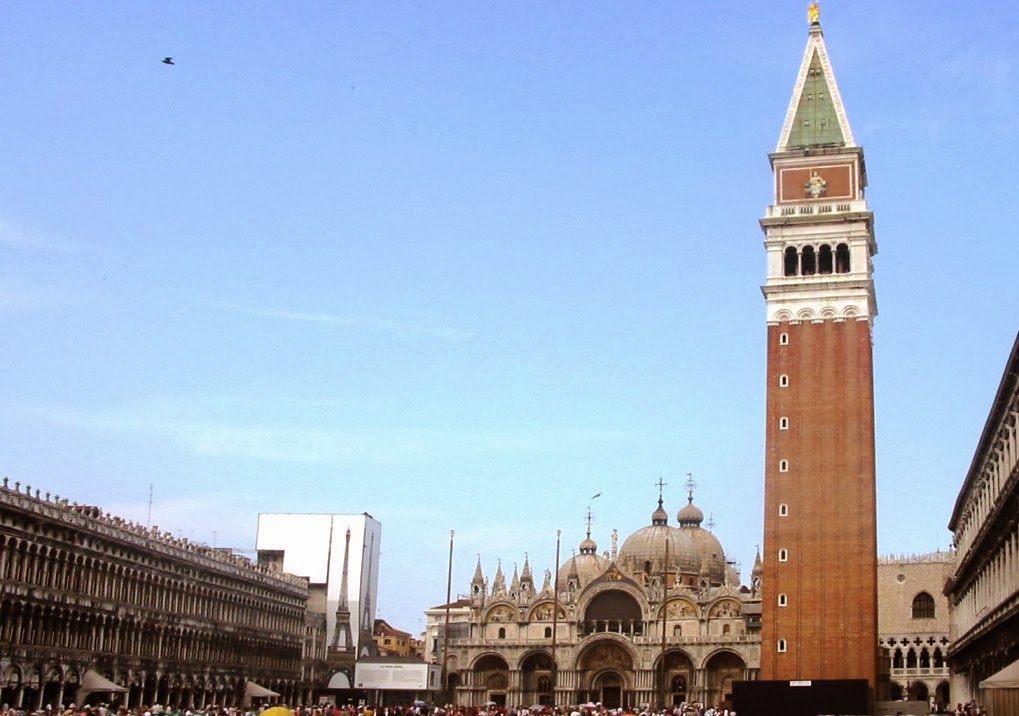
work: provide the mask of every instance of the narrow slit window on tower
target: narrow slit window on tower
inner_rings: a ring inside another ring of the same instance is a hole
[[[787,643],[785,639],[779,639],[777,643],[777,651],[780,653],[787,653]]]
[[[779,339],[779,345],[789,345],[789,336],[787,332],[781,332]]]
[[[779,376],[779,387],[789,387],[789,376],[784,374]]]
[[[799,263],[797,251],[794,247],[790,247],[785,250],[784,259],[784,276],[796,276],[798,272],[798,263]]]
[[[788,504],[784,503],[779,504],[778,512],[780,517],[784,517],[788,516],[789,511]]]
[[[784,548],[781,549],[779,549],[778,556],[778,562],[788,562],[788,550]]]
[[[789,419],[784,416],[779,419],[779,430],[787,430],[789,427]]]
[[[833,273],[833,255],[831,247],[828,245],[821,245],[819,253],[819,274],[829,274]]]
[[[786,607],[788,604],[788,597],[786,593],[780,593],[778,596],[778,607]]]
[[[850,256],[849,247],[843,243],[836,246],[835,259],[835,266],[836,273],[848,273],[850,270]]]
[[[816,258],[814,250],[812,246],[807,246],[803,248],[801,259],[801,271],[804,276],[813,275],[816,273]]]
[[[779,472],[788,472],[789,464],[788,460],[783,459],[779,461]]]

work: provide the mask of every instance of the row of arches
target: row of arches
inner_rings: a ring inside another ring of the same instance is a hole
[[[952,701],[949,682],[947,679],[929,683],[923,680],[916,680],[901,682],[893,679],[890,683],[890,698],[894,701],[905,699],[931,703],[934,707],[931,712],[940,713],[952,705]]]
[[[828,244],[823,244],[818,247],[810,245],[797,247],[791,246],[786,248],[783,257],[783,272],[786,277],[837,274],[849,273],[851,268],[849,246],[843,242],[833,247]]]
[[[274,631],[299,631],[303,625],[303,599],[297,590],[287,604],[280,600],[280,593],[246,581],[241,590],[234,585],[213,586],[187,578],[186,574],[166,575],[167,568],[146,569],[124,563],[116,558],[106,558],[37,543],[31,540],[9,537],[0,542],[0,579],[62,592],[87,595],[94,598],[137,605],[148,609]]]
[[[22,663],[15,661],[4,666],[0,673],[0,701],[15,709],[55,710],[74,702],[85,704],[104,702],[129,708],[161,704],[173,710],[181,708],[200,708],[214,704],[218,706],[240,706],[245,700],[246,679],[204,672],[182,671],[154,671],[143,669],[108,669],[102,676],[120,687],[124,691],[93,691],[83,694],[80,689],[87,667],[49,662],[34,662]],[[266,678],[262,685],[280,694],[280,700],[287,701],[298,696],[299,686],[292,680]]]
[[[190,664],[213,664],[287,669],[302,656],[300,642],[275,635],[264,635],[257,638],[249,634],[225,631],[211,624],[201,627],[167,623],[130,615],[123,617],[65,606],[7,599],[0,602],[0,642],[17,646],[27,645],[58,650],[85,651],[94,654],[128,654],[135,657],[152,658]]]
[[[925,645],[920,647],[910,646],[901,646],[894,648],[891,653],[893,669],[939,669],[948,667],[945,656],[940,647],[931,648]]]
[[[580,638],[600,633],[612,633],[625,635],[630,638],[656,634],[660,635],[664,615],[666,633],[674,637],[704,635],[723,636],[743,632],[742,608],[739,600],[731,595],[724,595],[705,604],[682,595],[671,598],[664,604],[646,614],[641,602],[631,593],[623,589],[613,588],[598,593],[582,608],[583,617],[576,621],[576,636]],[[482,628],[486,628],[487,636],[502,639],[525,632],[532,637],[540,634],[527,622],[520,626],[521,613],[512,605],[495,602],[486,611],[482,618]],[[536,618],[545,638],[551,638],[552,628],[548,626],[553,604],[551,600],[547,603],[539,603],[527,615]],[[567,630],[573,622],[560,607],[560,625]],[[487,629],[491,623],[495,629]],[[509,622],[510,627],[502,625]]]
[[[554,665],[550,653],[543,650],[529,652],[512,665],[499,653],[482,654],[465,671],[451,671],[449,685],[456,690],[461,703],[488,701],[505,706],[540,704],[599,702],[608,708],[630,707],[664,700],[673,705],[692,700],[715,704],[728,699],[734,681],[748,678],[748,667],[743,657],[734,651],[722,648],[698,658],[682,649],[670,649],[663,655],[659,651],[645,663],[633,650],[614,640],[601,640],[584,648],[571,666]]]

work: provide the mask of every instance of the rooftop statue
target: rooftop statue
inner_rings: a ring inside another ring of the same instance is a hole
[[[818,24],[820,16],[819,3],[817,2],[811,2],[808,7],[807,15],[808,21],[812,24]]]

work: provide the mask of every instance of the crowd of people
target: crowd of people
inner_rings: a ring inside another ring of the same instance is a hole
[[[411,704],[377,707],[349,704],[344,706],[298,707],[293,709],[294,716],[736,716],[736,712],[722,705],[714,707],[699,703],[683,703],[677,706],[657,709],[646,705],[639,708],[608,708],[600,704],[590,703],[573,706],[555,707],[535,705],[517,708],[500,706],[493,704],[475,706],[453,705],[428,705],[422,701]]]
[[[560,707],[535,706],[514,708],[490,704],[475,706],[453,705],[429,705],[423,701],[409,704],[375,707],[366,704],[326,705],[287,707],[266,705],[243,707],[207,706],[203,708],[168,708],[157,705],[130,708],[107,704],[85,705],[71,704],[64,708],[56,709],[49,705],[38,711],[13,708],[4,703],[0,708],[0,716],[735,716],[736,712],[722,706],[713,707],[698,703],[684,703],[674,707],[658,709],[647,706],[639,708],[609,708],[594,703]],[[969,711],[960,716],[973,716]]]
[[[5,704],[0,705],[0,716],[736,716],[736,712],[722,705],[711,706],[700,703],[683,703],[675,707],[655,708],[646,705],[639,708],[609,708],[593,703],[561,707],[537,706],[510,708],[489,704],[477,706],[468,706],[448,704],[444,706],[430,705],[424,702],[415,702],[410,704],[376,707],[365,704],[299,706],[291,708],[281,706],[219,707],[169,709],[158,705],[130,708],[105,704],[81,705],[71,704],[65,708],[55,709],[49,705],[38,711],[12,708]],[[949,716],[989,716],[988,712],[973,701],[947,710]]]

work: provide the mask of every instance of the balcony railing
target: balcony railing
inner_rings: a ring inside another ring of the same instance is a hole
[[[869,211],[864,200],[853,200],[849,201],[815,202],[793,204],[782,204],[769,206],[767,218],[790,218],[798,216],[808,216],[827,215]]]

